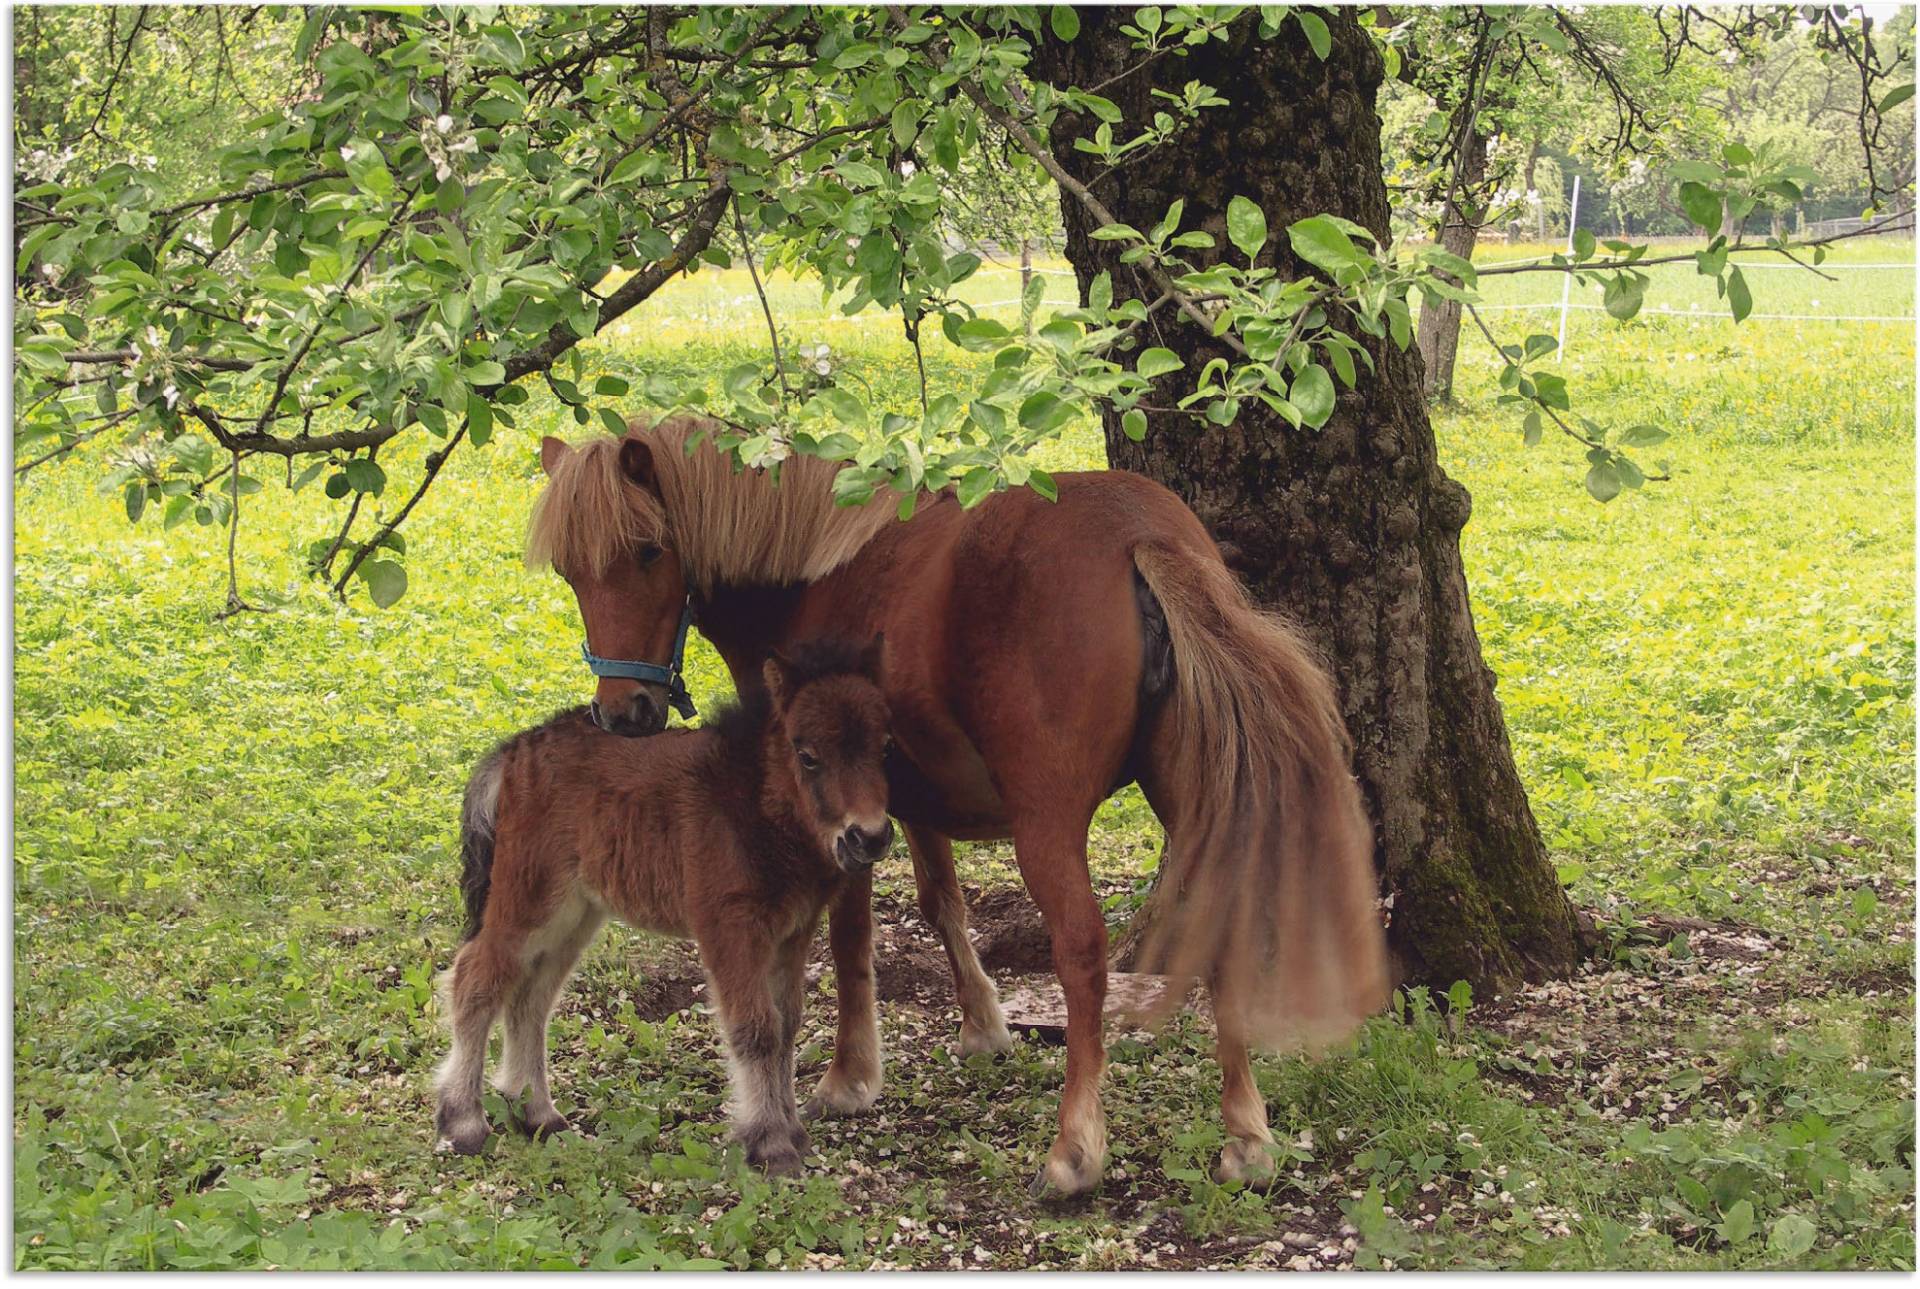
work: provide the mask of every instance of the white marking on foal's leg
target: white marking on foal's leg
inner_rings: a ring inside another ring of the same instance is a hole
[[[537,1136],[566,1131],[570,1125],[552,1101],[549,1085],[548,1032],[551,1015],[579,959],[604,921],[604,914],[588,900],[578,897],[568,900],[560,913],[529,941],[527,971],[506,1010],[502,1060],[494,1081],[495,1087],[509,1097],[528,1092],[523,1112],[526,1129]]]
[[[451,1018],[452,1050],[437,1072],[436,1085],[438,1100],[435,1129],[455,1153],[478,1154],[490,1131],[481,1098],[486,1047],[493,1020],[492,1010],[482,1005],[469,1006],[464,1014],[455,1012],[451,1006],[454,972],[441,973],[443,1005]]]

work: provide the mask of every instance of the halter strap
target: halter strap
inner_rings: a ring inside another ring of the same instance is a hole
[[[582,655],[592,674],[597,677],[630,679],[666,687],[668,705],[684,719],[691,720],[698,714],[682,675],[686,641],[692,615],[691,599],[683,606],[670,662],[666,665],[636,661],[605,658],[593,653],[584,641],[581,647]]]

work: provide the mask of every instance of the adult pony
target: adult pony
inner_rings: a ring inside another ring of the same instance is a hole
[[[968,944],[950,841],[1013,838],[1019,870],[1045,921],[1068,1012],[1067,1069],[1057,1132],[1034,1188],[1074,1196],[1098,1185],[1107,1149],[1099,1086],[1105,1063],[1106,928],[1088,876],[1087,833],[1095,808],[1110,793],[1136,779],[1168,834],[1159,881],[1144,913],[1141,966],[1208,984],[1216,1019],[1226,1141],[1218,1174],[1259,1181],[1273,1172],[1266,1109],[1253,1081],[1248,1048],[1315,1045],[1341,1037],[1384,1002],[1388,981],[1369,826],[1348,763],[1349,746],[1330,679],[1292,628],[1251,608],[1198,519],[1169,490],[1125,471],[1059,474],[1057,502],[1018,488],[964,510],[949,491],[924,499],[905,523],[890,492],[854,508],[834,503],[835,463],[796,456],[779,474],[740,469],[712,446],[715,423],[680,417],[572,447],[544,439],[541,456],[550,480],[530,521],[529,562],[553,564],[575,589],[592,653],[642,661],[668,658],[685,611],[724,659],[741,694],[754,690],[770,651],[809,636],[888,637],[885,689],[898,751],[888,765],[890,808],[907,834],[923,911],[946,944],[963,1012],[963,1048],[983,1051],[1008,1043],[996,995]],[[881,1074],[870,979],[870,889],[861,882],[829,911],[841,1000],[840,1042],[817,1099],[843,1112],[870,1105]],[[595,693],[595,717],[606,727],[643,733],[664,724],[664,684],[604,675]]]

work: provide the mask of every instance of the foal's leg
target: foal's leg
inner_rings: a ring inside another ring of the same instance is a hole
[[[485,931],[461,948],[451,969],[441,977],[443,1003],[449,1015],[453,1042],[451,1053],[441,1067],[437,1079],[438,1105],[435,1129],[456,1154],[476,1154],[481,1150],[490,1131],[481,1099],[487,1042],[495,1017],[520,980],[522,968],[517,945],[508,942],[507,937]]]
[[[777,947],[769,979],[769,988],[781,1020],[779,1077],[784,1104],[789,1108],[795,1105],[794,1083],[797,1039],[805,1011],[806,965],[818,920],[808,924]],[[796,1118],[792,1123],[791,1134],[795,1149],[803,1157],[811,1150],[811,1141],[803,1126]]]
[[[803,1162],[795,1138],[804,1136],[793,1097],[791,1044],[782,1045],[787,1026],[771,986],[776,948],[763,930],[742,920],[701,929],[698,942],[716,998],[728,1052],[735,1135],[745,1147],[747,1161],[777,1176],[800,1173]]]
[[[872,1107],[882,1084],[882,1052],[876,1012],[872,959],[871,870],[846,879],[829,912],[829,937],[835,971],[838,1018],[834,1051],[828,1070],[807,1103],[807,1117],[856,1115]]]
[[[1076,1196],[1097,1187],[1106,1161],[1107,1135],[1099,1088],[1105,1065],[1104,1026],[1108,932],[1091,886],[1086,851],[1087,817],[1061,819],[1057,816],[1014,826],[1016,857],[1025,885],[1041,911],[1050,932],[1055,973],[1063,989],[1068,1016],[1066,1078],[1059,1109],[1059,1133],[1030,1189],[1037,1195]]]
[[[954,978],[956,995],[962,1011],[960,1051],[964,1054],[1009,1051],[1013,1040],[1007,1029],[994,984],[985,973],[967,934],[967,912],[957,881],[950,840],[923,827],[907,826],[905,830],[914,867],[920,912],[942,940]]]
[[[496,1089],[511,1098],[526,1089],[528,1094],[524,1109],[524,1129],[534,1136],[543,1137],[568,1130],[570,1124],[553,1104],[549,1086],[548,1061],[548,1030],[551,1015],[579,959],[604,921],[605,913],[586,899],[576,899],[573,906],[530,939],[523,953],[527,965],[520,984],[507,1004],[502,1059],[494,1080]]]

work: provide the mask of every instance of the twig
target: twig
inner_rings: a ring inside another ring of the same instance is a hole
[[[783,410],[792,397],[784,367],[779,337],[770,305],[755,264],[751,244],[739,207],[738,194],[734,193],[732,200],[734,222],[742,244],[743,254],[768,327],[774,363],[781,392]]]
[[[384,524],[371,540],[360,545],[353,557],[332,588],[336,595],[344,599],[346,584],[364,561],[383,541],[397,530],[424,495],[454,450],[466,435],[469,423],[465,421],[444,446],[427,457],[425,472],[418,487],[398,513]],[[330,575],[331,552],[327,561]]]
[[[16,481],[34,468],[55,458],[66,454],[131,417],[136,409],[128,408],[114,414],[98,426],[77,436],[46,453],[15,468]]]
[[[244,611],[258,611],[257,607],[246,602],[239,593],[237,578],[237,534],[240,522],[239,464],[241,459],[238,451],[233,451],[231,460],[229,533],[228,538],[228,569],[229,577],[226,605],[214,620],[223,620]]]

